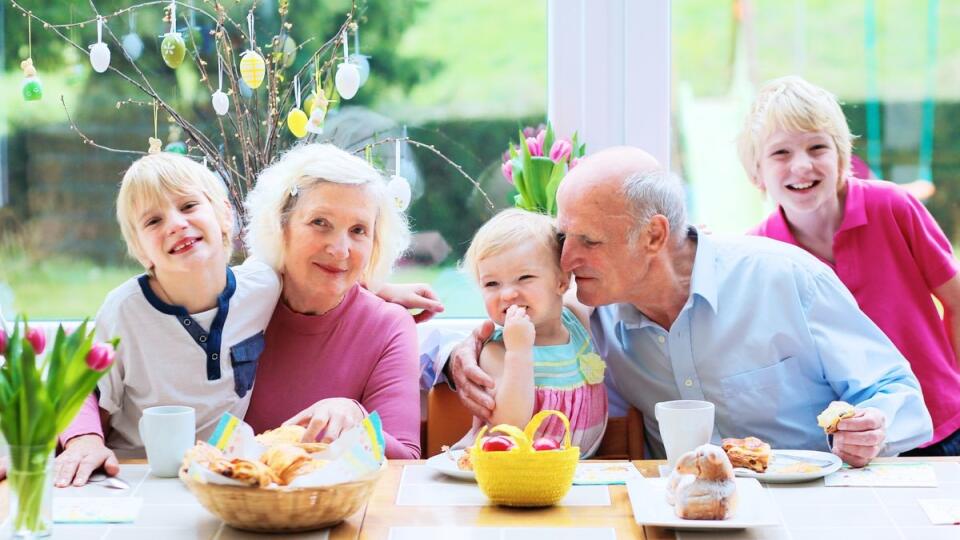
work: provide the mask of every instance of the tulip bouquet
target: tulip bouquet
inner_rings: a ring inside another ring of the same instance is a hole
[[[556,138],[549,122],[546,127],[538,130],[535,134],[531,127],[520,132],[520,143],[515,147],[511,142],[509,150],[505,155],[501,170],[505,178],[516,187],[518,193],[515,197],[515,206],[527,210],[552,215],[556,214],[555,198],[558,186],[568,170],[573,168],[585,151],[585,144],[578,142],[576,132],[571,139]]]
[[[87,330],[87,320],[69,335],[59,326],[52,348],[42,361],[37,360],[46,348],[45,334],[39,328],[32,328],[18,318],[10,337],[0,326],[0,353],[5,358],[0,370],[0,428],[9,446],[10,461],[8,475],[11,492],[11,516],[15,536],[41,536],[49,534],[50,518],[45,497],[52,482],[48,470],[48,461],[56,446],[57,435],[65,429],[96,386],[98,380],[112,364],[118,339],[105,343],[94,343],[94,330]]]

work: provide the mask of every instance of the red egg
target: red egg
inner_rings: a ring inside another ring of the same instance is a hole
[[[514,447],[514,443],[513,440],[505,436],[493,436],[485,438],[482,447],[483,451],[507,451]]]
[[[533,443],[533,447],[536,451],[555,450],[559,450],[559,443],[551,438],[546,437],[542,437],[537,439]]]

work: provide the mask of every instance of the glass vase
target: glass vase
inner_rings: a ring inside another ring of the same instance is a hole
[[[12,538],[26,539],[50,537],[52,530],[52,497],[54,460],[51,445],[33,446],[25,446],[9,445],[8,460],[7,483],[9,487],[9,511],[4,528],[5,532],[9,532]]]

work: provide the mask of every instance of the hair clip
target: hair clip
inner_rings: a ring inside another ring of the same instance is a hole
[[[291,197],[297,197],[299,192],[299,189],[298,185],[294,184],[291,189],[290,192]]]

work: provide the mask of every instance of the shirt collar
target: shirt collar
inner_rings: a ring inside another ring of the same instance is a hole
[[[693,297],[700,296],[705,300],[716,313],[718,292],[717,288],[715,247],[708,235],[700,236],[695,227],[689,226],[686,237],[697,242],[696,254],[691,276],[690,295],[683,310],[693,305]],[[613,306],[617,321],[621,322],[626,329],[632,330],[657,325],[630,303],[620,303]]]

